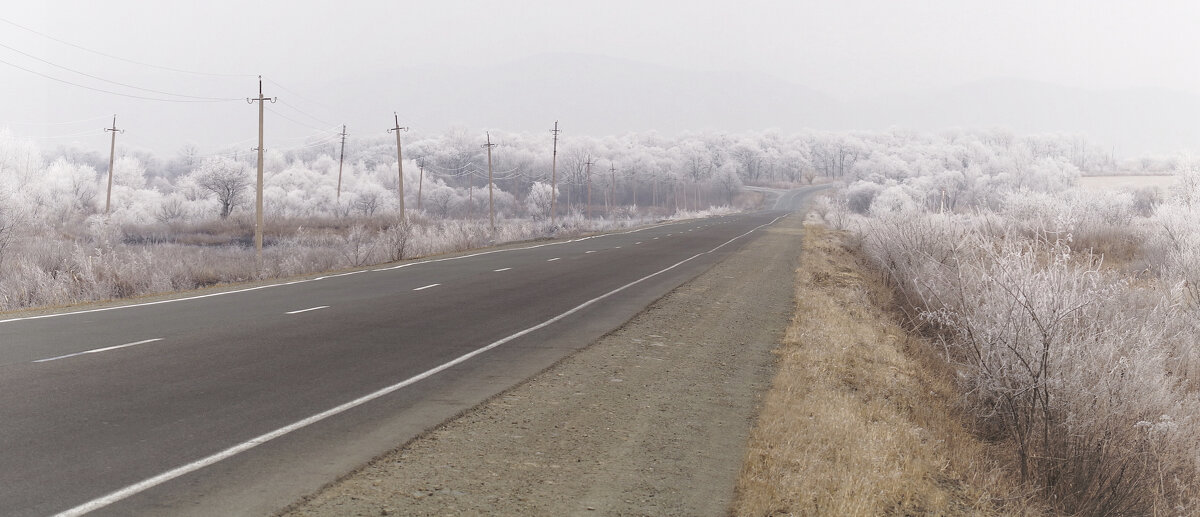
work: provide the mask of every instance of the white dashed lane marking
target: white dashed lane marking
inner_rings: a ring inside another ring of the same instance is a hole
[[[435,283],[428,285],[424,286],[413,289],[415,291],[419,291],[442,285],[439,283]]]
[[[319,310],[329,308],[329,306],[317,306],[319,307],[314,307],[306,309],[297,310],[293,311],[285,312],[285,314],[290,315]]]
[[[108,351],[150,343],[162,340],[164,338],[155,338],[136,342],[113,346],[90,350],[43,359],[32,361],[35,363],[39,363],[53,361],[78,356],[88,354],[98,353]]]

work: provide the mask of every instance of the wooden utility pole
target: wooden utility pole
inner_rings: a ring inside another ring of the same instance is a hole
[[[256,262],[261,272],[262,258],[263,224],[263,200],[264,178],[264,117],[265,101],[276,102],[278,98],[267,98],[263,96],[261,75],[259,78],[259,94],[257,98],[247,99],[248,103],[259,102],[259,116],[257,158],[257,179],[255,236]]]
[[[339,166],[336,201],[340,203],[340,194],[342,183],[342,176],[344,157],[345,142],[347,134],[346,129],[346,125],[343,125],[343,130],[340,134],[341,138],[341,143],[339,157]]]
[[[551,226],[553,227],[555,223],[557,190],[556,185],[556,168],[557,146],[557,141],[560,131],[558,128],[558,121],[555,121],[555,125],[552,131],[554,139],[553,143],[552,166],[552,184],[551,207]]]
[[[104,130],[107,132],[111,132],[112,134],[110,150],[110,160],[108,172],[107,193],[106,197],[105,214],[109,214],[111,203],[111,195],[113,180],[115,157],[115,140],[117,132],[125,132],[117,128],[115,123],[116,119],[116,115],[114,113],[113,120],[113,126]]]
[[[490,132],[485,132],[487,138],[487,142],[483,147],[487,148],[488,170],[488,174],[489,206],[489,216],[491,231],[495,231],[494,209],[493,186],[492,147],[496,146],[490,140]]]
[[[615,189],[615,165],[610,161],[610,189],[612,200],[612,208],[614,211],[616,206]]]
[[[418,198],[418,211],[422,210],[422,200],[423,180],[424,158],[418,159],[419,173]]]
[[[397,144],[398,168],[398,183],[399,209],[401,220],[405,219],[404,196],[403,165],[401,142],[400,135],[401,131],[408,131],[409,128],[400,126],[398,120],[398,114],[394,113],[395,127],[387,131],[390,132],[395,131]]]
[[[591,167],[593,163],[589,155],[585,163],[586,167],[587,189],[587,206],[586,215],[588,220],[591,221],[591,211],[592,207],[591,188],[592,184],[591,179]]]
[[[637,203],[637,194],[636,171],[631,169],[630,173],[633,205],[636,209]]]
[[[652,180],[652,202],[651,207],[657,207],[658,199],[657,193],[658,187],[658,183],[659,181],[656,175]]]

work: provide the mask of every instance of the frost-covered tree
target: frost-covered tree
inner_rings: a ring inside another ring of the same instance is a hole
[[[203,161],[195,173],[195,184],[201,188],[215,195],[219,204],[219,215],[222,219],[226,218],[243,203],[250,185],[250,172],[244,164],[224,157],[213,157]]]
[[[550,216],[551,202],[555,194],[555,190],[550,184],[539,182],[535,182],[531,187],[528,195],[526,198],[526,209],[530,216],[536,219],[545,219]]]

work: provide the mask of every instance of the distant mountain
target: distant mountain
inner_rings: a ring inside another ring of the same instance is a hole
[[[456,126],[524,131],[545,131],[558,119],[569,133],[599,135],[654,130],[666,133],[710,129],[734,132],[767,129],[884,130],[895,127],[925,130],[956,128],[1007,128],[1019,134],[1057,132],[1081,134],[1100,145],[1115,147],[1118,155],[1173,152],[1184,149],[1200,149],[1200,95],[1163,89],[1095,90],[1064,87],[1042,82],[1008,79],[978,81],[943,90],[890,95],[847,102],[767,74],[692,71],[622,59],[576,54],[546,54],[480,67],[429,66],[378,71],[367,77],[343,77],[320,88],[359,113],[371,113],[383,106],[399,110],[402,123],[434,131]]]
[[[364,109],[375,109],[385,98],[401,109],[400,116],[414,125],[443,128],[456,125],[524,130],[544,130],[558,120],[573,133],[598,135],[655,130],[666,133],[708,129],[732,131],[825,126],[841,109],[831,97],[765,74],[691,71],[593,55],[565,54],[544,54],[506,63],[476,68],[455,68],[432,66],[384,71],[367,78],[343,78],[322,90],[341,90],[345,102],[354,102]],[[385,91],[373,88],[379,84],[390,85]]]

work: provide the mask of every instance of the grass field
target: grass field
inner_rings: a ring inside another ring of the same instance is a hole
[[[753,432],[738,486],[737,515],[961,515],[1040,514],[1025,502],[999,462],[992,460],[987,446],[970,431],[970,419],[957,411],[959,397],[952,371],[932,346],[902,329],[886,309],[892,294],[842,242],[842,234],[811,224],[804,230],[805,250],[796,276],[796,314],[778,352],[779,369]]]

